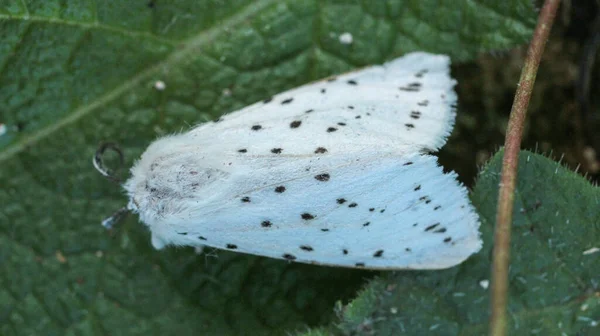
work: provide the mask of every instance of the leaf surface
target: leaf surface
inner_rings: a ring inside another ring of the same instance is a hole
[[[529,0],[440,2],[432,0],[390,1],[293,1],[259,0],[206,1],[184,0],[169,3],[157,0],[105,1],[83,0],[0,0],[0,122],[7,127],[0,139],[0,335],[44,334],[49,335],[179,335],[265,334],[278,334],[327,323],[332,318],[334,301],[350,298],[370,273],[300,265],[219,251],[197,256],[191,249],[171,249],[162,253],[151,250],[147,231],[132,216],[110,236],[100,225],[100,221],[127,202],[119,187],[106,182],[92,168],[91,159],[99,142],[107,140],[119,143],[125,152],[127,168],[156,137],[180,130],[295,86],[333,74],[384,61],[414,50],[448,53],[458,60],[468,60],[484,50],[508,48],[525,42],[531,35],[535,14]],[[339,35],[350,31],[354,42],[350,45],[340,44]],[[164,82],[165,90],[157,90],[156,81]]]

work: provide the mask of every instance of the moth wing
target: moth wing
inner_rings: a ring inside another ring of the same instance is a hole
[[[461,262],[481,248],[478,218],[469,202],[466,189],[457,183],[454,174],[444,174],[433,156],[412,154],[401,157],[379,153],[364,153],[351,160],[345,157],[332,158],[323,163],[307,158],[283,163],[266,169],[258,165],[251,176],[232,176],[229,183],[220,186],[221,191],[201,206],[195,206],[193,199],[179,204],[185,211],[170,214],[152,233],[178,245],[204,245],[247,253],[308,263],[349,267],[362,267],[376,269],[435,269],[451,267]],[[277,183],[264,183],[275,179]],[[232,195],[225,199],[221,195]]]
[[[258,134],[275,143],[283,143],[290,139],[296,140],[293,134],[309,126],[314,138],[316,132],[344,128],[352,130],[345,135],[355,141],[360,139],[355,137],[377,137],[377,143],[381,146],[407,145],[414,151],[439,149],[445,142],[454,125],[456,96],[453,90],[455,82],[450,76],[450,59],[446,56],[419,52],[409,54],[379,66],[374,66],[326,80],[319,81],[274,96],[222,117],[221,121],[203,124],[188,133],[202,143],[226,143],[234,139],[240,143],[256,144]]]
[[[339,266],[391,269],[414,268],[445,268],[457,264],[479,249],[478,219],[468,201],[466,190],[457,183],[453,174],[443,174],[434,157],[422,155],[423,150],[435,150],[444,144],[454,122],[454,82],[449,75],[448,57],[419,53],[413,53],[380,66],[373,67],[294,89],[225,116],[221,122],[204,124],[187,133],[163,138],[152,144],[132,170],[133,176],[125,186],[142,221],[150,227],[156,248],[171,243],[177,245],[206,245],[277,258]]]

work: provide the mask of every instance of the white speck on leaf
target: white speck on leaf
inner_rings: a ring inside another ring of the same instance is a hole
[[[154,88],[159,91],[163,91],[166,87],[166,86],[165,82],[161,81],[162,80],[157,80],[154,84]]]
[[[339,39],[340,43],[345,44],[345,45],[352,44],[353,40],[353,37],[351,33],[347,32],[346,32],[339,35]]]
[[[593,247],[587,250],[583,251],[583,255],[589,255],[595,253],[600,252],[600,248],[596,247]]]
[[[67,258],[65,257],[61,251],[56,251],[55,256],[58,262],[59,262],[63,264],[67,262]]]
[[[489,280],[481,280],[479,283],[480,286],[485,290],[489,288]]]

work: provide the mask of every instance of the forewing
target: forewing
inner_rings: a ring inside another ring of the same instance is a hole
[[[204,124],[191,131],[190,135],[202,143],[228,144],[233,139],[240,144],[254,145],[259,142],[267,141],[290,147],[307,137],[323,137],[329,133],[337,132],[339,142],[346,143],[350,146],[364,139],[382,147],[396,148],[400,145],[407,145],[414,151],[439,149],[445,142],[454,124],[456,96],[453,90],[455,82],[450,76],[449,57],[424,53],[412,53],[380,66],[371,67],[351,73],[313,83],[288,91],[225,116],[218,122]],[[302,130],[307,130],[308,134],[303,134]]]
[[[169,221],[180,236],[174,238],[178,244],[187,245],[203,244],[214,247],[265,256],[315,264],[382,269],[433,269],[450,267],[459,263],[481,248],[478,230],[478,219],[469,202],[466,189],[458,184],[454,174],[444,174],[433,156],[413,154],[403,157],[384,156],[377,154],[359,156],[354,160],[334,159],[324,163],[315,163],[306,159],[256,171],[251,177],[240,177],[224,188],[223,194],[234,196],[224,200],[219,194],[202,207],[189,206],[185,212],[186,218],[171,217]],[[305,169],[312,165],[310,172]]]

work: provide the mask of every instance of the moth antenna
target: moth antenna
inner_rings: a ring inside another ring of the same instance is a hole
[[[112,182],[120,184],[122,180],[114,175],[111,170],[107,169],[104,165],[102,158],[103,154],[107,149],[111,149],[117,153],[119,157],[119,166],[115,169],[117,170],[123,165],[124,161],[124,156],[121,150],[116,143],[107,142],[105,143],[101,143],[95,153],[93,160],[93,164],[96,170],[101,174]]]
[[[124,207],[114,212],[111,216],[107,218],[102,221],[102,226],[110,230],[114,225],[115,224],[121,221],[126,215],[130,213],[130,210],[126,208],[128,207]]]

